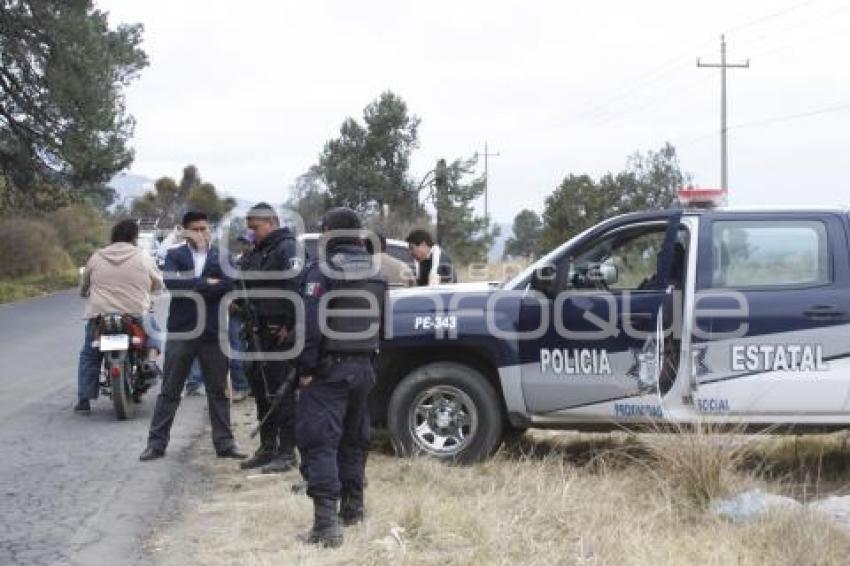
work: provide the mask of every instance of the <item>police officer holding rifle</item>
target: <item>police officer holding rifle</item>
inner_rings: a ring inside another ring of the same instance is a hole
[[[298,255],[295,235],[286,227],[281,227],[279,218],[270,204],[260,202],[250,209],[246,216],[247,227],[253,233],[255,247],[243,257],[239,266],[246,275],[243,280],[249,299],[243,307],[244,329],[249,352],[264,354],[268,358],[249,362],[246,373],[256,403],[260,437],[260,446],[252,456],[240,464],[242,469],[261,468],[262,473],[282,473],[294,468],[297,462],[295,455],[295,408],[294,387],[283,387],[288,377],[293,377],[291,361],[279,359],[282,353],[292,349],[294,343],[295,305],[293,300],[281,296],[265,298],[251,295],[252,291],[286,291],[297,294],[300,289],[303,263]],[[257,277],[249,272],[268,272],[268,277]]]

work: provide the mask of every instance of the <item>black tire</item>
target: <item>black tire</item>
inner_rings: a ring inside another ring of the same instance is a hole
[[[111,384],[112,388],[112,399],[117,418],[120,420],[126,420],[133,417],[134,409],[134,404],[130,385],[131,373],[129,363],[126,359],[121,365],[121,374],[115,377],[108,373],[108,378],[112,380]]]
[[[480,371],[468,365],[454,362],[435,362],[418,367],[405,376],[394,390],[389,402],[387,424],[396,453],[400,456],[426,455],[443,460],[465,464],[485,460],[493,454],[501,442],[503,426],[501,404],[495,389]]]
[[[524,436],[527,431],[528,431],[528,427],[515,427],[511,425],[506,424],[503,429],[503,439],[505,442],[521,440]]]

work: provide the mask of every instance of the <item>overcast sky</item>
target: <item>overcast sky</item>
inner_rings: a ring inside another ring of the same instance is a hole
[[[535,2],[358,0],[352,1],[216,2],[208,0],[99,0],[98,5],[111,13],[111,22],[142,22],[150,65],[128,91],[128,108],[137,120],[133,172],[149,177],[178,176],[185,163],[197,164],[203,177],[233,196],[282,202],[293,179],[315,162],[324,142],[335,135],[346,116],[360,117],[363,107],[387,88],[400,95],[421,119],[421,146],[413,156],[413,174],[423,176],[438,157],[455,158],[482,151],[486,140],[501,155],[490,159],[490,212],[499,222],[509,222],[522,207],[541,211],[544,199],[568,173],[618,171],[633,151],[657,148],[668,140],[678,148],[682,164],[700,186],[719,187],[719,70],[696,68],[696,57],[715,63],[719,57],[719,35],[726,31],[730,61],[751,60],[751,68],[728,71],[730,198],[733,205],[849,204],[850,142],[850,0],[716,0],[697,2],[676,0]],[[821,111],[826,112],[796,119],[776,120]]]

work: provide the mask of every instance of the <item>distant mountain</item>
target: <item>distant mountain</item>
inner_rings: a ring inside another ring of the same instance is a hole
[[[506,240],[513,235],[512,230],[512,223],[497,223],[500,229],[500,234],[495,239],[493,244],[490,249],[488,257],[489,262],[492,263],[500,262],[502,259]]]
[[[141,196],[147,191],[153,189],[154,184],[154,180],[137,174],[121,172],[112,179],[106,184],[118,192],[115,205],[124,204],[128,209],[133,200]]]

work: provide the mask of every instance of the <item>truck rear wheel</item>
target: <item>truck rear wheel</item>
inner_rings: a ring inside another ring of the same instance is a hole
[[[445,460],[461,463],[471,463],[483,460],[492,455],[500,444],[503,424],[499,399],[493,387],[480,371],[465,364],[453,362],[435,362],[416,368],[404,377],[392,393],[388,408],[388,427],[397,455],[404,456],[422,454]]]

